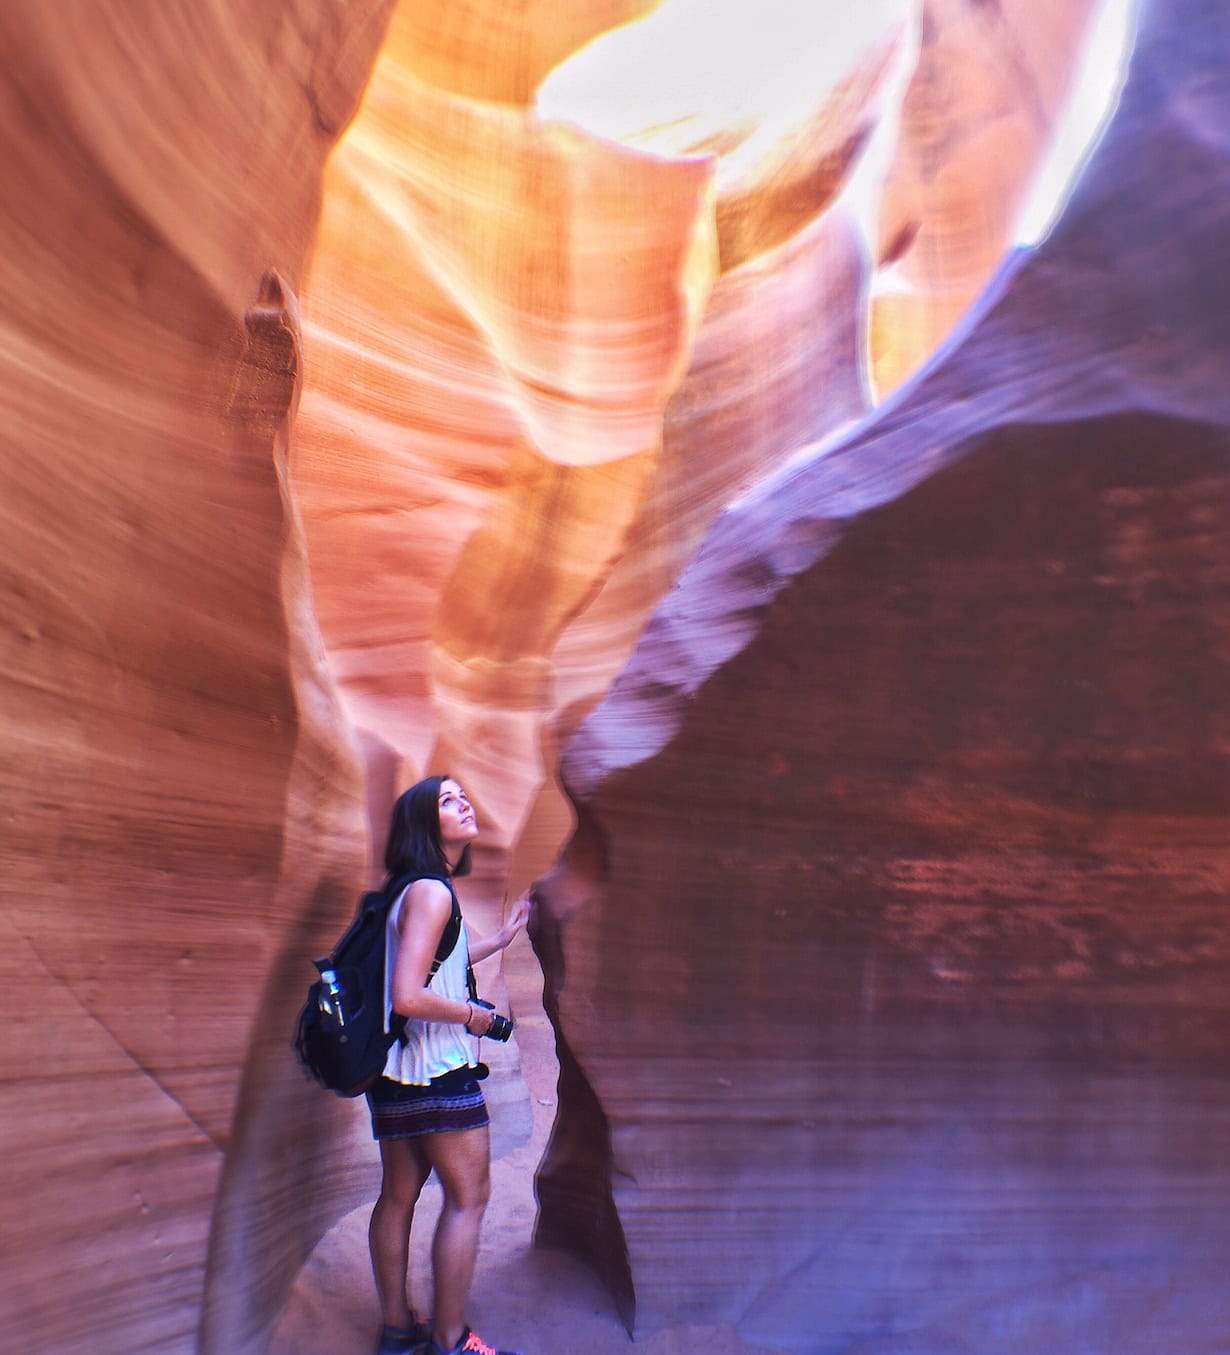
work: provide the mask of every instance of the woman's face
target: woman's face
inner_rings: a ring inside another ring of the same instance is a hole
[[[440,833],[441,844],[446,848],[462,848],[477,837],[478,831],[474,810],[464,792],[456,781],[446,780],[441,785],[438,797]]]

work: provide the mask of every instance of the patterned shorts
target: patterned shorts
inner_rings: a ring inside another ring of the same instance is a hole
[[[367,1094],[374,1139],[403,1138],[425,1134],[478,1128],[490,1124],[484,1097],[472,1068],[458,1068],[432,1080],[428,1085],[401,1084],[382,1077]]]

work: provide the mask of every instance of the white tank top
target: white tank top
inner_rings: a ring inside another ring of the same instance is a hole
[[[477,1065],[472,1052],[473,1039],[461,1024],[412,1019],[406,1023],[404,1042],[395,1040],[390,1048],[384,1070],[384,1077],[403,1084],[426,1085],[434,1078],[456,1068]],[[427,987],[438,995],[461,1002],[469,1000],[466,972],[468,963],[468,934],[462,921],[457,941],[452,951],[429,981]],[[399,922],[408,887],[389,909],[386,931],[386,959],[384,989],[385,1031],[389,1031],[392,1008],[392,982],[400,945]]]

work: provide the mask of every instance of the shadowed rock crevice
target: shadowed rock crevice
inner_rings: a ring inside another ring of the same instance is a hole
[[[545,1154],[549,1165],[536,1177],[536,1195],[540,1211],[534,1231],[535,1246],[563,1249],[585,1261],[605,1284],[630,1335],[635,1328],[636,1296],[626,1242],[611,1186],[614,1162],[608,1121],[594,1090],[557,1026],[555,1044],[559,1067],[558,1093],[561,1107]],[[555,1024],[559,1010],[548,1005],[548,1015]]]
[[[563,930],[571,913],[587,904],[606,873],[606,847],[600,827],[584,807],[577,806],[577,827],[564,857],[535,889],[536,908],[530,936],[543,973],[543,1006],[553,1029],[559,1067],[557,1116],[534,1186],[539,1208],[533,1241],[539,1246],[565,1249],[583,1259],[605,1284],[631,1336],[635,1323],[636,1297],[625,1237],[614,1200],[612,1182],[616,1170],[607,1116],[585,1072],[569,1046],[561,1006],[568,985]]]

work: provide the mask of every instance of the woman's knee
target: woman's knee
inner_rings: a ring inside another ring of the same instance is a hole
[[[462,1177],[454,1177],[447,1181],[442,1181],[445,1205],[455,1211],[484,1213],[491,1195],[490,1173],[485,1171]]]
[[[422,1179],[410,1180],[399,1178],[391,1180],[386,1177],[383,1181],[377,1201],[378,1205],[399,1211],[412,1211],[417,1204],[423,1185]]]
[[[490,1157],[488,1131],[484,1128],[439,1135],[430,1141],[431,1161],[442,1187],[446,1204],[454,1209],[481,1210],[486,1206],[490,1193]]]
[[[417,1202],[431,1168],[410,1142],[386,1141],[382,1144],[382,1176],[380,1200],[386,1202],[389,1207],[412,1209]]]

